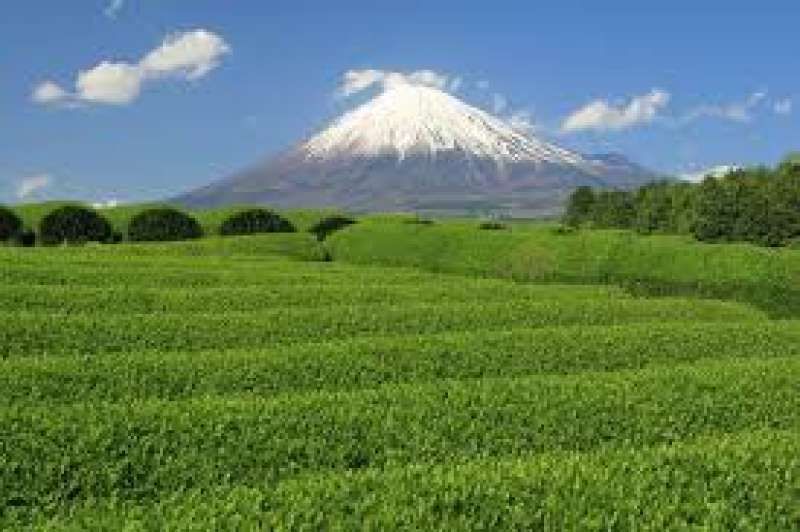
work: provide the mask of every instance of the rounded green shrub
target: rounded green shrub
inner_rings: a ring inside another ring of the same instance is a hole
[[[560,235],[570,235],[575,234],[579,231],[577,226],[564,224],[562,223],[557,226],[552,230],[553,234]],[[591,222],[587,222],[587,224],[591,224]]]
[[[7,241],[15,237],[22,229],[22,221],[18,215],[8,208],[0,206],[0,241]]]
[[[319,241],[323,241],[332,233],[357,223],[356,221],[348,217],[337,215],[333,216],[327,217],[314,224],[309,230],[309,232],[315,235]]]
[[[175,241],[199,238],[203,236],[203,231],[198,221],[190,215],[173,208],[155,208],[142,211],[131,219],[128,228],[128,234],[129,240],[135,242],[158,241]]]
[[[32,230],[21,230],[13,237],[13,241],[15,245],[22,247],[34,247],[36,242],[36,233]]]
[[[404,223],[408,224],[417,225],[434,225],[434,220],[418,217],[414,217],[404,221]]]
[[[122,243],[124,238],[122,233],[118,231],[113,231],[112,233],[106,241],[106,243],[113,244],[117,244]]]
[[[292,223],[278,214],[265,209],[255,208],[246,210],[233,214],[224,221],[220,227],[220,234],[225,236],[234,235],[243,235],[265,233],[288,233],[297,231]]]
[[[508,229],[506,225],[500,222],[494,221],[485,221],[480,223],[479,229],[484,230],[503,230]]]
[[[48,214],[41,220],[39,233],[41,241],[44,245],[55,245],[64,243],[71,244],[78,244],[91,241],[98,242],[107,242],[112,234],[112,228],[108,220],[92,209],[75,205],[68,205],[56,209]]]

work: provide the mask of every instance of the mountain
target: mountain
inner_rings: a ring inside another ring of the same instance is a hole
[[[441,213],[493,213],[519,216],[555,214],[571,190],[580,185],[614,188],[632,188],[652,179],[652,173],[617,154],[588,156],[560,147],[514,129],[505,121],[467,104],[450,94],[432,87],[402,84],[386,89],[378,96],[334,121],[328,128],[284,153],[252,168],[174,199],[176,203],[192,207],[208,207],[234,203],[265,204],[281,208],[334,206],[356,211],[417,211]]]

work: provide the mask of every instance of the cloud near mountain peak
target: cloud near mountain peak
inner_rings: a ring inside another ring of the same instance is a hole
[[[567,133],[589,130],[601,131],[626,129],[654,121],[662,110],[669,104],[671,97],[670,93],[661,89],[654,89],[644,95],[636,96],[624,103],[616,105],[601,99],[595,100],[575,111],[564,119],[561,128],[562,132]]]
[[[439,89],[446,89],[451,87],[457,89],[461,84],[460,78],[455,78],[430,70],[418,70],[407,73],[375,69],[365,69],[361,70],[349,70],[344,74],[337,92],[339,96],[349,97],[377,86],[386,89],[399,85],[413,85],[433,87]]]

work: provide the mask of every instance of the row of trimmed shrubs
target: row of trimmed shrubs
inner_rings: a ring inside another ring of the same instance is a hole
[[[113,229],[109,221],[95,210],[79,206],[63,206],[49,213],[40,222],[38,237],[41,245],[77,244],[92,242],[114,244],[123,241],[123,235]],[[143,210],[130,220],[127,233],[128,240],[134,242],[166,242],[201,238],[204,232],[199,222],[190,215],[175,209],[166,207]],[[225,220],[220,227],[219,233],[224,236],[270,233],[287,233],[296,232],[295,226],[280,215],[265,209],[254,208],[235,213]],[[0,242],[9,242],[26,247],[35,245],[37,236],[33,231],[24,229],[22,220],[12,210],[0,206]],[[321,242],[331,233],[356,222],[343,216],[331,216],[318,222],[310,230]]]

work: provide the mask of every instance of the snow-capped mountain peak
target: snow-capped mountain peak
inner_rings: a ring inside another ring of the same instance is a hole
[[[464,102],[446,92],[432,87],[408,84],[394,84],[370,101],[339,118],[331,126],[302,145],[301,149],[308,157],[325,160],[343,156],[368,157],[383,155],[396,155],[399,161],[412,154],[435,157],[440,152],[458,152],[469,158],[494,160],[499,164],[510,162],[525,162],[563,164],[591,167],[590,163],[579,154],[556,146],[516,131],[506,122]]]
[[[652,173],[618,155],[590,156],[562,148],[517,130],[508,122],[470,105],[438,88],[411,83],[400,75],[385,82],[379,95],[336,120],[320,133],[248,169],[174,199],[178,203],[194,207],[233,204],[263,203],[276,208],[337,207],[355,211],[425,211],[459,214],[479,212],[496,212],[523,216],[554,215],[571,190],[580,185],[613,188],[633,188],[654,178]]]

